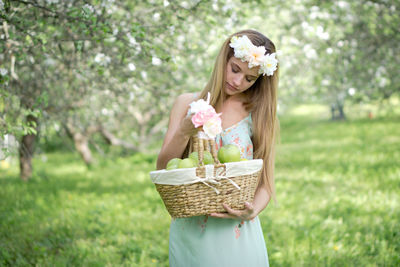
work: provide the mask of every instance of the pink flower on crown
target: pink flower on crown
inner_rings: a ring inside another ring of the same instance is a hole
[[[252,46],[250,50],[248,55],[246,58],[246,60],[250,63],[248,64],[249,68],[250,68],[261,65],[266,57],[264,55],[266,51],[264,46]]]

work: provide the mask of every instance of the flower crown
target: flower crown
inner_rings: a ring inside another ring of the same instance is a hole
[[[249,62],[248,66],[251,68],[256,66],[260,66],[259,73],[268,76],[272,76],[274,71],[277,69],[278,60],[276,58],[276,53],[269,54],[265,54],[266,51],[264,46],[255,46],[247,36],[245,35],[240,37],[236,36],[232,37],[229,45],[234,49],[234,57],[241,59],[242,62]]]

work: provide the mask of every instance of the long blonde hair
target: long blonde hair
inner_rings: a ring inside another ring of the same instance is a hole
[[[275,153],[275,143],[279,133],[279,122],[276,114],[277,106],[277,94],[279,70],[279,64],[277,69],[272,76],[266,76],[260,75],[256,81],[249,89],[244,92],[246,99],[244,106],[247,111],[252,113],[253,135],[252,139],[254,151],[253,158],[264,160],[261,176],[260,183],[266,186],[269,195],[276,201],[274,177]],[[206,100],[208,92],[210,92],[210,103],[214,108],[218,106],[221,107],[227,96],[224,89],[226,78],[225,76],[227,63],[234,53],[233,49],[229,45],[232,36],[238,36],[247,35],[254,45],[259,46],[263,45],[268,53],[272,53],[276,52],[275,45],[266,37],[257,31],[251,30],[244,30],[233,34],[226,39],[216,59],[213,71],[210,80],[197,98]],[[192,140],[190,140],[184,152],[183,157],[186,157],[192,150]]]

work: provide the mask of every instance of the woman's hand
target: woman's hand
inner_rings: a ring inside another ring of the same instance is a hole
[[[227,204],[223,203],[223,205],[224,209],[229,213],[212,213],[208,216],[214,217],[221,218],[226,218],[244,220],[250,220],[254,219],[257,215],[254,209],[253,204],[246,202],[245,203],[245,209],[243,210],[235,210],[230,208]]]
[[[195,127],[192,121],[192,118],[194,114],[191,115],[187,116],[186,116],[183,118],[180,124],[180,129],[179,129],[181,134],[186,137],[189,138],[194,135],[199,131],[201,127],[195,128]]]

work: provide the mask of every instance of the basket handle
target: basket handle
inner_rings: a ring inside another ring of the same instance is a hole
[[[214,160],[214,167],[221,167],[223,166],[218,159],[217,154],[215,140],[213,139],[206,139],[200,138],[197,136],[193,136],[193,141],[194,149],[195,153],[197,150],[198,154],[199,164],[200,167],[204,166],[204,151],[209,151],[211,154]]]

